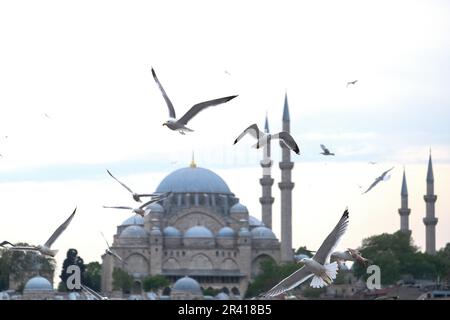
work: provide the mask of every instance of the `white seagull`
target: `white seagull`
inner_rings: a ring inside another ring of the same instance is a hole
[[[369,187],[366,191],[361,194],[364,194],[368,192],[378,184],[379,182],[388,180],[391,177],[386,175],[395,167],[392,167],[392,168],[384,172],[378,177],[375,180]]]
[[[75,214],[77,207],[75,209],[68,219],[64,223],[60,225],[47,241],[44,245],[32,246],[19,246],[13,245],[7,241],[3,241],[0,245],[4,247],[3,244],[8,244],[12,246],[12,247],[6,249],[13,251],[32,251],[39,252],[40,254],[49,256],[53,257],[57,254],[58,250],[51,250],[51,246],[64,231],[70,223]]]
[[[322,148],[323,152],[320,154],[327,156],[334,156],[335,154],[330,152],[328,148],[324,147],[326,146],[322,144],[319,146]]]
[[[281,143],[299,155],[300,151],[298,146],[294,139],[288,132],[282,131],[276,134],[267,134],[259,130],[257,124],[252,124],[247,128],[235,139],[234,144],[235,144],[240,140],[247,134],[249,134],[257,140],[257,143],[252,147],[256,147],[258,149],[265,146],[270,140],[275,139],[279,139]]]
[[[163,196],[159,196],[145,203],[139,207],[138,208],[134,208],[127,206],[103,206],[103,208],[123,209],[127,210],[131,210],[136,214],[141,215],[143,218],[145,214],[145,208],[152,203],[160,201],[164,199],[169,195],[171,194],[171,192],[167,192],[169,193],[165,193]]]
[[[346,209],[335,227],[322,244],[316,253],[312,258],[303,258],[297,263],[302,263],[305,265],[283,280],[271,289],[262,295],[264,297],[273,297],[293,289],[313,276],[310,286],[314,288],[320,288],[331,284],[336,277],[338,270],[338,266],[337,262],[329,263],[330,256],[340,239],[345,232],[347,228],[349,220],[349,211]]]
[[[142,202],[140,198],[143,197],[149,197],[158,196],[161,194],[139,194],[134,192],[127,186],[122,182],[115,177],[109,170],[107,170],[108,174],[115,180],[131,193],[133,198],[136,202]]]
[[[207,101],[196,104],[189,109],[181,118],[177,120],[175,110],[172,103],[166,93],[164,89],[159,81],[153,68],[151,69],[153,77],[159,88],[168,107],[170,119],[163,123],[163,126],[166,126],[172,130],[180,132],[181,134],[185,134],[185,132],[192,132],[193,130],[186,127],[187,123],[200,112],[209,107],[218,105],[229,101],[238,96],[236,95],[230,96],[212,100]]]
[[[347,248],[347,250],[345,251],[336,251],[332,253],[330,257],[331,261],[337,261],[339,264],[346,261],[353,261],[358,263],[365,267],[367,267],[369,260],[363,257],[362,256],[360,252],[358,250],[354,249]]]
[[[110,246],[105,236],[104,236],[102,232],[101,234],[107,245],[107,249],[108,248],[105,252],[107,254],[117,259],[121,262],[125,264],[127,264],[127,262],[122,259],[118,254],[112,251]]]

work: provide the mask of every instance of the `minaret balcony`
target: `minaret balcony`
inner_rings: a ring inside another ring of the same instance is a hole
[[[424,219],[423,217],[423,221],[426,226],[432,225],[433,226],[437,224],[438,220],[438,218],[425,217]]]
[[[282,170],[291,170],[293,169],[294,163],[292,162],[280,162],[279,164],[279,168]]]
[[[278,184],[278,185],[281,190],[286,190],[284,189],[291,190],[293,189],[295,184],[292,182],[281,182],[279,183]]]
[[[269,176],[264,176],[263,178],[259,179],[261,185],[266,186],[272,186],[274,182],[274,179]]]
[[[268,204],[270,205],[274,203],[274,197],[266,198],[268,197],[260,197],[259,200],[262,205],[268,205]]]
[[[411,209],[407,208],[400,208],[402,209],[398,209],[399,214],[402,216],[406,216],[410,215]]]
[[[437,196],[435,195],[424,195],[424,198],[425,202],[430,203],[430,202],[432,203],[436,202],[437,198]]]

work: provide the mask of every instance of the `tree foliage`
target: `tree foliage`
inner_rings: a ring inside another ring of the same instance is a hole
[[[113,290],[120,290],[125,293],[129,293],[133,284],[133,278],[125,271],[119,268],[114,268],[112,276],[113,280]]]
[[[170,282],[167,278],[162,275],[153,275],[155,276],[150,276],[146,277],[143,281],[143,287],[144,291],[148,292],[149,291],[155,291],[161,288],[163,288],[169,286]]]
[[[90,288],[98,292],[101,290],[101,264],[98,262],[91,262],[86,265],[85,266],[85,273],[84,280],[83,284],[84,284]]]

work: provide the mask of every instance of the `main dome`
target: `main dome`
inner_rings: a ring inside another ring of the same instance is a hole
[[[156,189],[157,193],[171,192],[176,193],[207,193],[232,194],[228,186],[222,178],[212,171],[201,167],[192,166],[179,169],[171,173],[163,179]]]

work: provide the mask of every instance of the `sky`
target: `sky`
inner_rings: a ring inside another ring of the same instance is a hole
[[[431,147],[434,166],[438,249],[450,241],[450,202],[446,196],[450,179],[450,96],[448,90],[450,75],[450,4],[446,1],[175,1],[0,1],[0,239],[41,244],[78,205],[77,213],[68,229],[54,245],[58,249],[57,262],[61,265],[67,249],[76,247],[85,261],[98,261],[105,249],[100,230],[111,240],[117,226],[132,214],[126,212],[103,209],[102,205],[134,205],[128,193],[106,174],[106,168],[139,192],[152,192],[167,174],[189,164],[192,150],[199,166],[211,169],[221,176],[253,216],[260,217],[260,152],[251,148],[251,137],[232,144],[239,133],[253,122],[262,126],[267,112],[271,132],[280,132],[284,96],[288,95],[292,134],[300,146],[301,155],[293,155],[293,245],[317,248],[348,205],[352,221],[341,245],[358,247],[364,237],[398,230],[402,168],[406,169],[411,210],[410,222],[415,244],[424,249],[425,181],[428,157]],[[237,94],[236,99],[201,113],[188,124],[196,131],[183,136],[162,126],[168,117],[167,107],[151,75],[152,66],[180,116],[194,104],[206,100]],[[362,197],[358,185],[366,187],[380,174],[395,165],[391,180],[382,183]],[[274,185],[274,231],[279,236],[279,189]],[[321,142],[337,154],[335,158],[325,158],[319,154]],[[279,183],[279,149],[274,147],[274,177]],[[356,84],[346,87],[347,81],[359,80]]]

